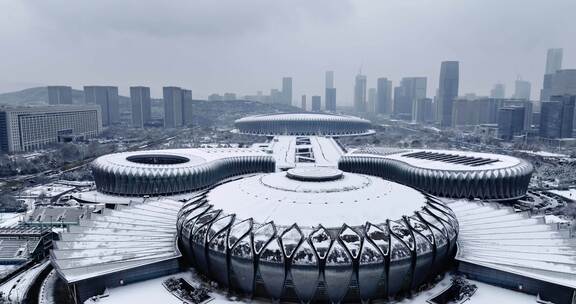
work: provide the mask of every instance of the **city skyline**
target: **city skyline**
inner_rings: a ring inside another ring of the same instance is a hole
[[[368,78],[368,87],[374,87],[378,77],[386,77],[396,83],[402,78],[412,75],[423,75],[429,79],[427,96],[433,96],[439,81],[438,63],[445,60],[458,60],[461,64],[461,92],[486,95],[495,81],[503,82],[511,89],[518,75],[532,83],[532,96],[539,96],[548,48],[564,48],[563,67],[576,67],[575,44],[570,38],[575,35],[568,12],[576,7],[571,1],[555,1],[556,5],[533,1],[531,6],[517,0],[498,5],[499,11],[489,14],[491,25],[485,29],[478,27],[491,3],[474,1],[456,5],[450,1],[388,1],[384,3],[361,1],[334,1],[300,2],[294,5],[253,0],[243,8],[231,2],[235,15],[214,10],[204,5],[170,1],[165,4],[144,2],[141,12],[122,23],[118,15],[126,12],[129,5],[121,2],[106,24],[95,26],[104,12],[107,2],[73,5],[69,7],[71,15],[53,10],[51,6],[59,1],[3,3],[3,11],[11,12],[2,22],[7,22],[0,35],[6,42],[5,54],[9,61],[0,61],[0,68],[12,72],[0,77],[0,93],[35,86],[63,84],[77,88],[86,83],[119,85],[121,94],[127,96],[130,86],[139,85],[152,87],[152,97],[162,96],[161,87],[168,85],[194,88],[198,98],[205,98],[212,93],[230,91],[242,96],[279,86],[277,79],[289,74],[294,80],[293,96],[324,94],[324,72],[331,69],[338,75],[334,86],[339,88],[338,102],[351,106],[353,94],[351,84],[360,65]],[[180,9],[198,14],[196,22],[180,13],[173,17],[169,12]],[[36,53],[28,40],[39,40],[47,50],[41,54]],[[261,6],[262,10],[246,24],[241,23],[254,6]],[[539,19],[547,13],[554,16],[553,22],[532,23],[524,20]],[[511,12],[524,14],[522,20],[510,24],[508,17]],[[320,38],[335,31],[343,36],[338,39]],[[250,48],[220,47],[239,43],[251,44]],[[168,52],[159,46],[176,41]],[[156,18],[161,25],[147,24],[148,18]],[[286,38],[271,44],[270,39],[279,35]],[[422,39],[413,32],[426,32],[428,38]],[[263,31],[273,20],[277,21],[277,26]],[[492,45],[505,43],[506,47],[495,50]],[[170,60],[150,60],[168,55]],[[410,10],[409,18],[397,17]],[[387,38],[374,41],[374,34]],[[448,20],[441,26],[435,19]],[[292,47],[301,44],[309,46],[305,48]],[[130,35],[127,42],[120,38]],[[195,52],[188,51],[193,43]],[[456,23],[463,28],[454,29]],[[431,9],[438,14],[428,14]],[[24,34],[28,39],[19,39]]]

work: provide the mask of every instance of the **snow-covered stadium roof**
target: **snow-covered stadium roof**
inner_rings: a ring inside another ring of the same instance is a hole
[[[415,149],[368,148],[353,151],[351,154],[361,156],[359,155],[372,156],[377,155],[382,157],[407,163],[414,167],[425,169],[448,171],[470,171],[493,170],[509,168],[517,166],[521,164],[523,160],[510,156],[498,154],[451,150]]]
[[[460,232],[458,238],[458,251],[456,259],[462,261],[522,276],[573,288],[576,288],[576,240],[569,237],[567,231],[559,231],[552,226],[544,223],[541,219],[534,218],[525,213],[517,213],[511,208],[488,203],[461,201],[447,204],[456,213],[460,226]]]
[[[360,135],[372,133],[370,121],[361,118],[350,116],[331,114],[305,113],[295,113],[293,114],[273,114],[252,116],[239,119],[235,121],[235,125],[240,133],[260,135],[320,135],[339,136]]]
[[[375,175],[419,189],[436,196],[458,198],[475,198],[493,200],[508,200],[520,198],[525,195],[533,170],[531,163],[521,159],[510,156],[495,154],[458,151],[436,150],[376,148],[368,148],[354,151],[343,156],[339,161],[339,168],[346,171]]]
[[[70,226],[68,232],[60,233],[60,240],[55,242],[51,255],[51,261],[60,276],[70,283],[117,272],[124,270],[177,258],[181,256],[176,243],[176,218],[182,204],[171,200],[150,200],[145,203],[137,203],[115,210],[105,209],[102,215],[95,214],[88,220],[81,220],[80,226]]]
[[[319,225],[338,228],[345,224],[352,226],[359,226],[368,222],[382,224],[388,219],[399,219],[403,216],[412,214],[426,205],[427,198],[417,190],[373,176],[349,173],[344,173],[340,170],[320,167],[304,167],[271,174],[261,174],[220,185],[207,194],[208,201],[217,209],[221,209],[242,219],[253,218],[255,222],[264,223],[272,221],[277,225],[288,226],[296,223],[301,227],[313,227]]]
[[[255,172],[268,172],[274,170],[274,158],[258,149],[232,148],[214,148],[210,149],[180,149],[128,152],[111,154],[99,157],[92,164],[92,170],[98,191],[109,194],[131,196],[156,195],[172,195],[194,191],[211,185],[226,178],[237,175]]]
[[[178,215],[177,226],[184,256],[194,262],[196,268],[217,282],[242,293],[274,299],[307,302],[359,303],[363,299],[380,299],[395,295],[402,290],[415,288],[434,275],[452,259],[458,231],[458,223],[452,211],[441,201],[410,188],[372,176],[343,172],[333,168],[319,167],[298,167],[287,172],[259,174],[219,185],[197,198],[186,203]],[[288,290],[295,290],[296,296],[288,294]],[[291,275],[290,281],[286,280],[288,271]],[[319,273],[323,274],[321,287]],[[380,287],[387,285],[386,292]]]

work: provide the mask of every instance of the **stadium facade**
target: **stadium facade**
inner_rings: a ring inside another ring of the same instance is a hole
[[[441,201],[404,186],[372,176],[342,172],[336,169],[312,167],[292,169],[288,171],[253,176],[223,184],[186,203],[178,215],[177,226],[181,248],[194,267],[222,285],[244,294],[275,300],[307,303],[312,302],[351,303],[391,297],[402,291],[410,291],[436,275],[452,259],[456,246],[458,223],[452,211]]]
[[[112,154],[100,157],[92,163],[92,171],[97,189],[103,193],[124,196],[165,195],[172,195],[197,191],[210,186],[224,179],[239,175],[257,172],[271,172],[275,170],[274,159],[258,150],[242,149],[179,149],[175,150],[166,150],[131,152]]]
[[[279,135],[289,135],[293,136],[312,135],[337,136],[344,136],[363,135],[372,133],[370,121],[356,117],[330,114],[321,114],[297,113],[295,114],[277,114],[252,116],[240,119],[235,121],[235,125],[239,133],[258,135],[274,136]]]
[[[533,166],[527,161],[509,156],[494,154],[457,151],[408,149],[404,150],[371,148],[369,149],[356,151],[340,158],[339,165],[340,170],[374,175],[410,186],[439,197],[493,200],[511,200],[523,197],[527,191],[533,170]]]

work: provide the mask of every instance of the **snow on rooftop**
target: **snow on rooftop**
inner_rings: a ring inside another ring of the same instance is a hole
[[[180,257],[180,253],[176,245],[176,219],[181,203],[167,199],[149,200],[143,203],[133,203],[118,210],[105,210],[103,215],[95,214],[88,220],[82,220],[79,226],[71,227],[69,231],[61,234],[60,241],[55,241],[55,248],[51,255],[52,263],[62,277],[68,282],[74,282],[122,270]]]
[[[460,230],[458,238],[458,253],[455,259],[467,262],[561,285],[576,288],[576,240],[569,238],[566,234],[545,223],[540,219],[531,218],[527,215],[515,213],[511,208],[504,207],[491,203],[456,201],[447,205],[456,213],[460,226]]]
[[[357,150],[349,153],[355,155],[376,156],[404,162],[418,168],[438,170],[463,171],[489,170],[509,168],[519,165],[522,161],[518,158],[506,155],[487,153],[465,151],[445,150],[415,149],[404,150],[385,148],[371,148],[366,150]],[[430,154],[430,156],[419,156],[416,154]]]
[[[382,223],[389,219],[397,220],[404,215],[409,215],[425,206],[427,200],[425,196],[414,189],[373,176],[350,173],[343,173],[341,178],[324,181],[305,181],[289,178],[287,171],[269,174],[261,174],[220,185],[208,193],[208,201],[217,209],[221,209],[228,213],[235,214],[242,219],[253,218],[256,222],[263,223],[274,221],[275,225],[289,226],[297,222],[300,227],[312,227],[321,224],[325,227],[340,227],[345,223],[352,226],[364,225],[368,221],[374,223]],[[328,174],[333,174],[334,169],[317,167],[314,174],[318,175],[320,170],[329,170]]]
[[[304,166],[309,165],[314,166],[337,167],[339,159],[344,153],[339,145],[338,145],[332,137],[312,136],[276,136],[270,143],[267,148],[271,151],[278,168],[292,168],[298,166]],[[298,150],[311,150],[315,161],[312,163],[297,163],[296,156]]]
[[[309,113],[283,113],[281,114],[267,114],[250,116],[246,117],[236,120],[236,123],[242,122],[265,121],[276,121],[280,120],[285,121],[293,121],[291,120],[300,121],[347,121],[360,122],[370,124],[371,122],[367,120],[357,117],[352,116],[331,114]]]
[[[159,150],[139,151],[115,153],[102,156],[93,161],[92,166],[105,170],[153,170],[159,172],[167,170],[183,170],[190,169],[202,164],[216,160],[234,156],[265,155],[260,149],[240,148],[208,148],[206,149],[173,149]]]

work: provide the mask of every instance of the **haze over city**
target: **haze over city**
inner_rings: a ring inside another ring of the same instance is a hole
[[[0,0],[0,271],[0,304],[141,304],[393,303],[411,304],[576,304],[576,51],[575,0],[97,0]]]
[[[576,2],[569,0],[469,0],[416,0],[356,1],[334,0],[306,1],[231,0],[217,1],[139,1],[111,0],[78,2],[58,0],[36,1],[0,1],[0,36],[2,47],[0,93],[32,87],[64,83],[78,89],[87,84],[118,85],[122,95],[128,95],[128,86],[146,85],[151,87],[153,96],[161,97],[161,86],[174,85],[193,88],[195,98],[205,98],[211,93],[235,92],[240,96],[281,87],[281,76],[292,76],[294,95],[323,95],[324,71],[334,70],[339,104],[352,105],[354,76],[361,70],[368,76],[368,87],[375,87],[376,77],[388,77],[396,85],[402,77],[421,76],[429,77],[428,95],[433,96],[438,85],[440,61],[460,60],[460,93],[488,95],[495,82],[505,83],[509,92],[518,76],[532,83],[532,96],[538,95],[545,63],[544,57],[548,48],[562,47],[567,55],[576,51],[576,28],[573,23]],[[563,67],[576,67],[576,56],[564,56]]]

